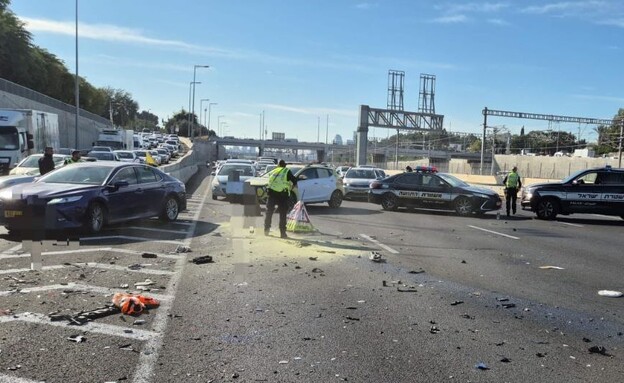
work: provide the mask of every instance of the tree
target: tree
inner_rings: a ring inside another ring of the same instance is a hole
[[[598,133],[598,140],[597,144],[594,148],[597,155],[607,154],[618,150],[620,133],[620,126],[624,121],[624,108],[620,108],[613,119],[614,123],[608,126],[601,125],[595,128],[596,133]]]
[[[473,153],[481,152],[481,145],[482,147],[481,139],[477,139],[479,138],[476,139],[470,143],[467,149],[468,152]]]

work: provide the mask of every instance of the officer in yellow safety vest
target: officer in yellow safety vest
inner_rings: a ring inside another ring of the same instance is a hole
[[[292,187],[296,186],[297,180],[289,169],[286,168],[286,164],[284,160],[280,160],[277,167],[269,173],[269,181],[267,187],[268,199],[266,207],[267,207],[264,225],[264,234],[269,236],[272,218],[276,203],[278,205],[279,213],[279,226],[281,238],[287,238],[286,231],[286,218],[288,211],[288,203],[292,182]]]
[[[522,186],[521,182],[520,177],[517,172],[517,167],[514,166],[509,174],[504,178],[503,183],[505,186],[506,212],[507,216],[510,216],[510,203],[511,205],[511,209],[514,215],[516,214],[516,209],[517,195],[518,191]]]
[[[73,150],[72,153],[71,157],[65,159],[64,164],[67,165],[75,163],[84,162],[81,158],[81,152],[78,150]]]

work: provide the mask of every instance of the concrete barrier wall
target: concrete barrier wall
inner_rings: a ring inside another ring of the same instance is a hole
[[[610,158],[598,158],[564,157],[532,156],[509,155],[495,155],[495,161],[496,167],[501,171],[509,171],[514,166],[518,166],[518,173],[524,177],[543,179],[554,179],[559,180],[564,178],[575,172],[589,168],[600,167],[607,165],[614,167],[618,167],[618,160]]]

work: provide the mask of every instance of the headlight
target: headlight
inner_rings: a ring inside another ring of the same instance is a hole
[[[351,184],[348,183],[344,183],[344,186],[347,187]]]
[[[12,190],[7,189],[3,189],[5,190],[0,191],[0,200],[9,200],[13,199],[13,194]]]
[[[48,203],[49,205],[54,204],[69,203],[79,201],[84,196],[68,196],[70,197],[65,197],[55,198],[49,201]]]
[[[490,197],[489,195],[478,193],[474,193],[473,196],[486,199],[489,199]]]

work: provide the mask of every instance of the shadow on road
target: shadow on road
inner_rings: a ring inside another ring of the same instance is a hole
[[[306,205],[306,209],[310,215],[370,215],[379,214],[382,212],[368,209],[351,207],[340,207],[336,209],[329,208],[328,206],[322,206]]]

